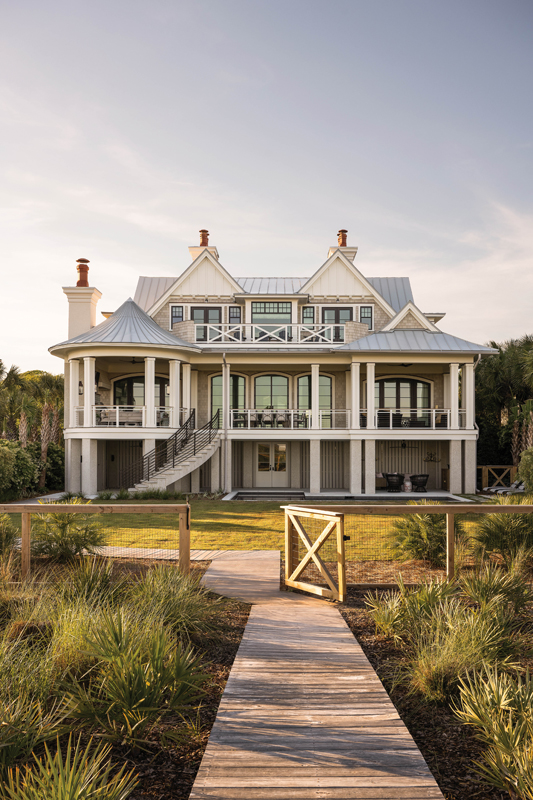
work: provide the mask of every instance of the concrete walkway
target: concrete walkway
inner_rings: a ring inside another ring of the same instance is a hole
[[[425,799],[443,797],[426,764],[378,678],[335,606],[325,601],[279,590],[280,553],[264,552],[227,554],[213,561],[202,581],[212,590],[254,603],[191,795],[191,800],[214,798],[221,800],[357,799],[374,800]]]

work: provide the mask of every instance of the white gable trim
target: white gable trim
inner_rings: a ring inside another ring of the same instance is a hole
[[[147,312],[151,317],[159,311],[176,291],[182,282],[188,278],[205,259],[208,259],[211,263],[232,285],[236,293],[242,294],[242,288],[220,263],[209,251],[206,247],[199,255],[176,280],[169,288],[152,306]]]
[[[427,330],[435,332],[440,332],[438,328],[410,301],[409,301],[380,332],[385,332],[394,330],[403,319],[410,313],[414,316],[421,325]]]
[[[312,294],[310,288],[315,281],[325,273],[336,259],[339,259],[348,270],[352,272],[357,279],[361,282],[370,295],[374,297],[377,303],[393,318],[396,312],[387,302],[349,259],[347,259],[340,248],[337,248],[327,260],[309,279],[301,288],[299,293],[305,293]]]

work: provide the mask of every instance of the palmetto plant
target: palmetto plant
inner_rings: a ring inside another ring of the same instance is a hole
[[[64,709],[54,705],[51,710],[46,711],[38,700],[34,700],[22,696],[0,705],[0,776],[5,780],[7,769],[20,760],[27,760],[35,748],[44,743],[53,740],[62,730],[62,724],[65,717]]]
[[[111,746],[99,744],[94,750],[92,740],[83,751],[79,740],[74,748],[71,737],[69,737],[64,756],[58,739],[56,752],[53,756],[46,744],[44,758],[35,758],[35,765],[10,771],[4,790],[4,796],[9,800],[69,800],[127,800],[138,782],[133,771],[126,773],[124,766],[118,773],[114,773],[110,756]]]
[[[493,554],[500,555],[509,566],[521,548],[533,548],[533,515],[526,513],[498,514],[496,508],[494,513],[483,515],[477,523],[471,539],[473,553],[480,559]],[[529,505],[532,501],[531,496],[521,496],[512,495],[495,498],[494,505]]]
[[[53,513],[54,503],[42,503],[41,508],[50,510],[35,515],[33,526],[32,550],[35,555],[46,556],[59,560],[70,560],[85,553],[94,554],[105,544],[106,534],[99,522],[95,519],[95,515],[75,513]],[[88,504],[79,497],[71,501],[72,504]]]

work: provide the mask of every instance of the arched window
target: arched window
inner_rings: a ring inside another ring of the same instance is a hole
[[[375,398],[376,408],[381,409],[394,409],[403,411],[427,409],[430,407],[430,384],[419,380],[403,378],[387,378],[376,381],[375,388]]]
[[[306,375],[298,377],[298,410],[307,410],[311,409],[311,375]],[[319,375],[319,410],[330,410],[332,407],[332,377],[325,375]]]
[[[255,408],[260,410],[265,409],[288,409],[289,405],[289,380],[286,376],[278,375],[263,375],[255,378]]]
[[[245,377],[237,375],[230,375],[230,409],[245,409]],[[222,375],[216,375],[211,378],[211,415],[215,414],[220,409],[220,424],[222,424],[223,387],[222,380]]]
[[[136,376],[117,380],[114,384],[114,404],[124,406],[145,406],[145,380],[144,376]],[[154,398],[156,408],[157,406],[169,406],[169,379],[165,377],[155,377]]]

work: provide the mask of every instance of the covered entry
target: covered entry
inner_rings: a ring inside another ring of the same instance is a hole
[[[256,444],[255,463],[255,486],[259,488],[277,488],[289,486],[288,453],[288,448],[287,443],[271,442],[260,442]]]

